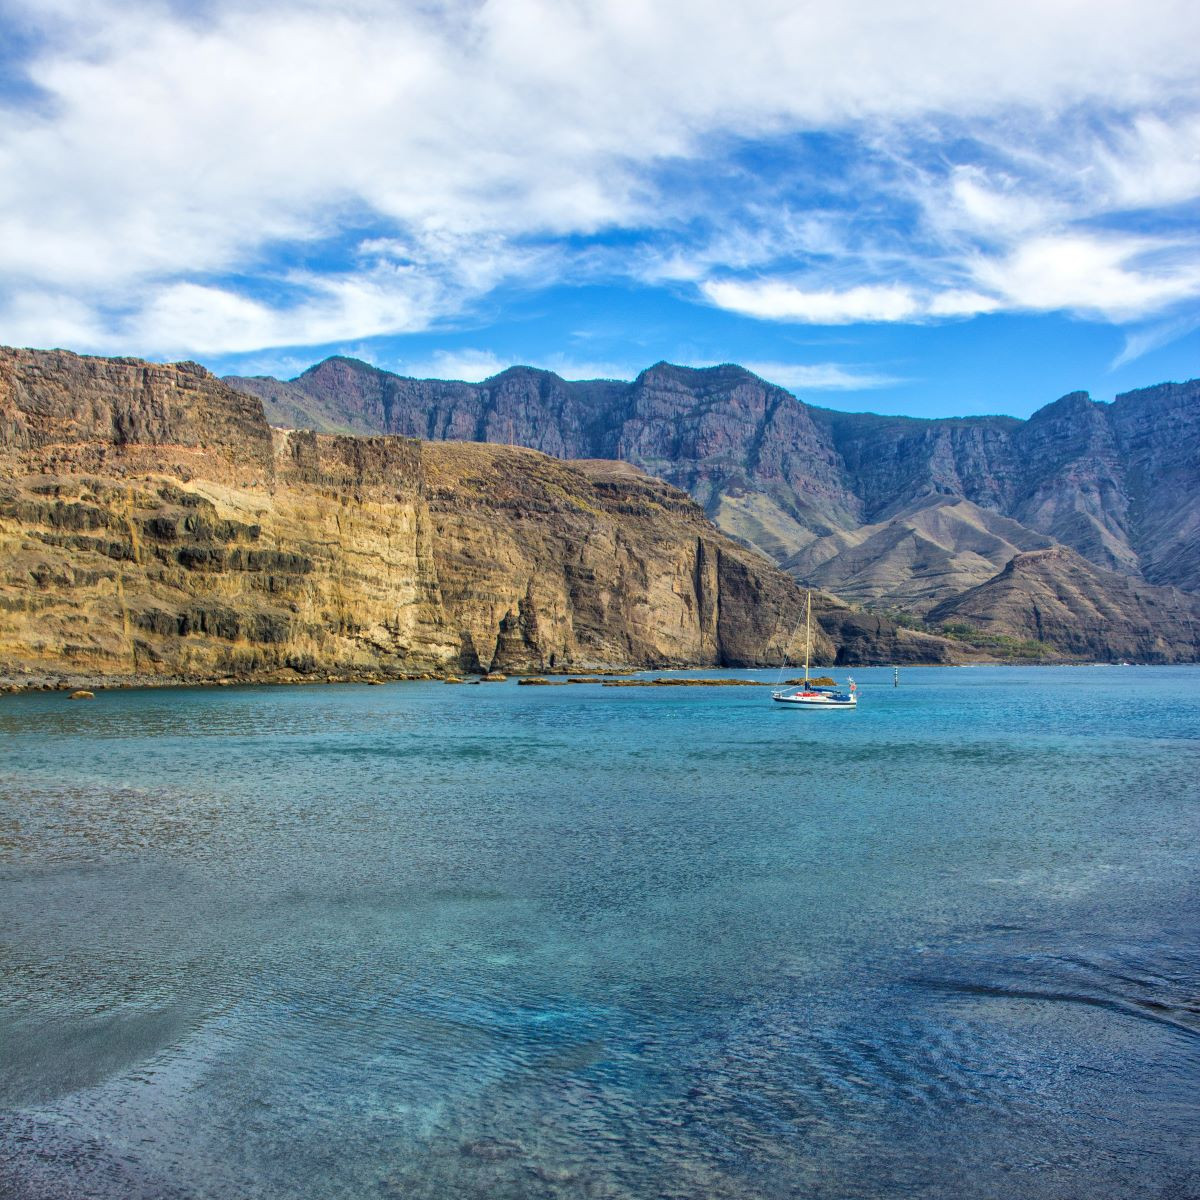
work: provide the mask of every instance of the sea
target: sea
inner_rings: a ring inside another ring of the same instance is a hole
[[[306,1200],[568,1198],[927,1198],[939,1200],[1188,1200],[1200,1196],[1200,667],[918,668],[857,670],[858,711],[810,712],[770,703],[770,689],[406,684],[110,691],[84,703],[42,693],[0,697],[0,1195],[18,1200]]]

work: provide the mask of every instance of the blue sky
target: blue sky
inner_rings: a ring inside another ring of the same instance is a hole
[[[294,374],[331,352],[355,355],[404,373],[478,379],[521,361],[577,377],[630,377],[651,362],[740,362],[818,405],[923,415],[1029,411],[1071,389],[1104,398],[1147,383],[1200,376],[1200,9],[1174,0],[911,3],[676,0],[389,0],[203,0],[0,0],[0,343],[200,361],[220,372]]]

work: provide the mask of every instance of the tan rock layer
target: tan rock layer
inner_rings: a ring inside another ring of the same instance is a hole
[[[776,664],[795,634],[802,595],[787,576],[719,533],[684,493],[627,467],[609,463],[565,463],[525,449],[469,443],[424,443],[402,437],[342,437],[270,430],[256,401],[228,389],[199,368],[80,358],[61,352],[0,352],[0,453],[7,482],[0,486],[0,671],[191,679],[400,675],[417,670],[514,672],[616,664],[651,666]],[[822,597],[814,657],[852,661],[945,659],[946,643],[881,625]]]

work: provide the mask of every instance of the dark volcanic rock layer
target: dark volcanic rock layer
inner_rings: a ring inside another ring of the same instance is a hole
[[[879,523],[925,499],[956,496],[1072,547],[1097,565],[1159,583],[1200,590],[1200,381],[1146,388],[1102,405],[1077,392],[1046,406],[1026,421],[1005,417],[921,419],[842,413],[813,408],[735,365],[695,371],[659,363],[630,383],[599,381],[571,383],[547,372],[515,367],[481,384],[406,379],[350,359],[334,357],[286,383],[270,379],[230,379],[234,387],[262,398],[270,421],[315,428],[526,445],[563,458],[605,457],[627,460],[691,493],[721,527],[783,560],[817,536]]]
[[[0,665],[3,669],[99,676],[158,676],[187,679],[393,675],[422,670],[542,670],[604,664],[661,666],[775,664],[795,631],[803,595],[786,575],[717,531],[687,495],[622,463],[560,461],[524,448],[271,431],[256,400],[225,386],[193,363],[171,366],[78,357],[64,352],[0,351]],[[950,644],[853,613],[828,596],[819,598],[817,652],[823,661],[945,661]]]

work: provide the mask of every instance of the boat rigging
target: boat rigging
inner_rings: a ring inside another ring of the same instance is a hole
[[[811,709],[855,708],[857,704],[857,684],[849,677],[846,689],[815,684],[810,681],[811,640],[811,589],[806,593],[805,615],[806,639],[804,681],[802,685],[791,689],[777,689],[772,692],[772,701]],[[784,649],[784,667],[787,659],[787,645]]]

